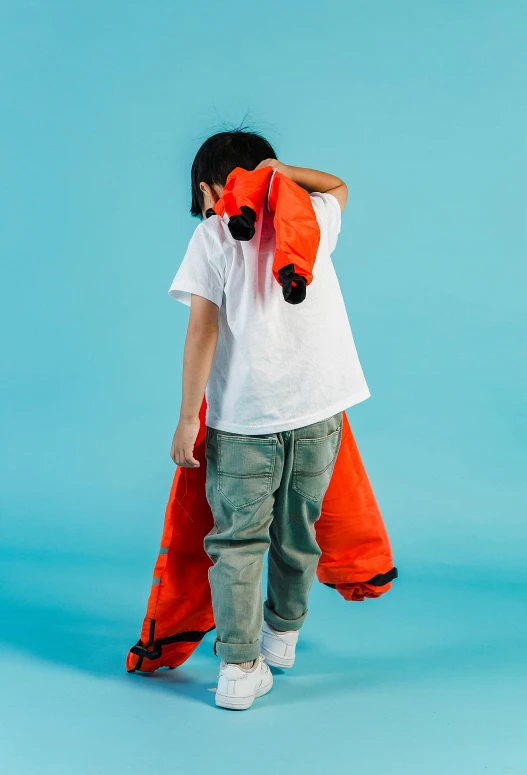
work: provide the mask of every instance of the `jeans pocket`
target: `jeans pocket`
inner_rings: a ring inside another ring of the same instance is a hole
[[[218,490],[234,509],[240,509],[255,504],[270,494],[275,464],[277,444],[277,439],[272,437],[264,438],[230,435],[217,433],[218,455],[217,469],[218,475]]]
[[[292,480],[292,488],[298,493],[309,500],[320,501],[323,497],[329,485],[339,448],[342,426],[324,437],[314,438],[296,439],[294,447],[294,458]]]

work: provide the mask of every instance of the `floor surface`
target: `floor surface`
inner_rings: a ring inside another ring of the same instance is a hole
[[[299,641],[296,665],[288,671],[273,668],[275,686],[248,711],[236,712],[214,707],[217,660],[211,650],[214,633],[210,633],[184,667],[151,675],[127,674],[124,668],[125,653],[138,637],[147,594],[147,578],[115,563],[91,558],[49,558],[45,554],[33,556],[31,578],[22,572],[29,558],[12,558],[4,563],[1,641],[2,681],[0,773],[23,775],[144,775],[187,772],[197,775],[240,772],[240,768],[255,774],[354,772],[364,775],[497,775],[527,774],[526,708],[527,682],[526,583],[500,582],[473,569],[400,567],[401,576],[382,599],[349,604],[317,580],[312,591],[310,612]]]

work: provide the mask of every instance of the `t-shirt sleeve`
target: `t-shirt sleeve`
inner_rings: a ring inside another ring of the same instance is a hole
[[[204,221],[196,227],[191,238],[184,256],[169,289],[170,296],[190,307],[192,293],[205,297],[221,308],[225,277],[225,258],[219,239],[204,226]]]
[[[333,194],[329,193],[313,192],[310,196],[319,224],[321,231],[321,238],[327,239],[328,248],[330,253],[334,251],[341,228],[341,210],[339,202]]]

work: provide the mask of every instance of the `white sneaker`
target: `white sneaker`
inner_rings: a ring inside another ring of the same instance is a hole
[[[274,678],[261,653],[251,669],[242,669],[237,664],[221,662],[215,698],[216,706],[233,709],[246,709],[251,706],[255,698],[264,695],[272,688]]]
[[[293,666],[295,659],[295,649],[299,634],[297,630],[281,632],[275,629],[264,620],[260,637],[260,645],[262,653],[269,665],[284,668],[289,668]]]

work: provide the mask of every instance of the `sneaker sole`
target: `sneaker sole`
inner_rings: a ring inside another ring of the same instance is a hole
[[[261,653],[265,658],[267,663],[272,666],[283,668],[287,669],[292,667],[295,661],[295,657],[289,658],[281,657],[277,655],[270,652],[261,645]]]
[[[215,700],[216,706],[236,710],[241,710],[250,708],[254,700],[255,699],[264,695],[270,691],[273,685],[273,680],[266,685],[260,688],[252,697],[246,697],[238,698],[216,693]]]

